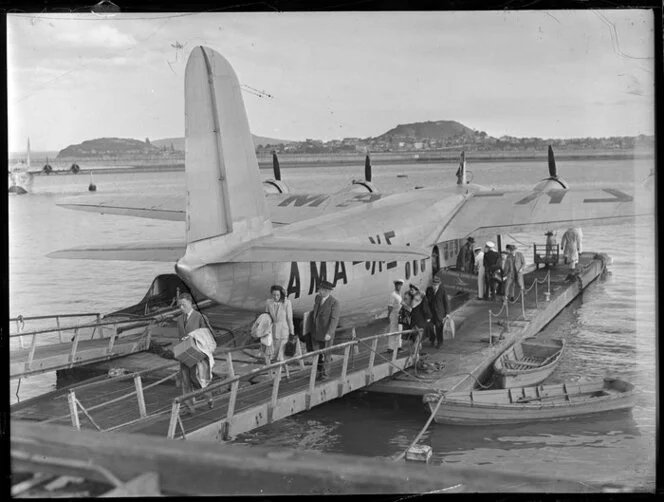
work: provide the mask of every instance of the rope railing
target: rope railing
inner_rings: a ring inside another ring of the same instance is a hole
[[[520,290],[519,293],[514,300],[509,300],[508,291],[505,291],[504,299],[500,310],[498,313],[494,313],[489,309],[489,345],[492,345],[493,336],[492,335],[492,319],[499,316],[505,309],[505,314],[506,330],[509,330],[509,305],[510,303],[514,304],[520,301],[521,305],[522,320],[526,320],[525,309],[525,295],[535,288],[535,298],[536,308],[538,308],[538,294],[537,285],[547,283],[547,291],[544,293],[548,302],[550,295],[550,287],[551,271],[549,270],[544,278],[540,280],[536,276],[530,286],[524,290]]]

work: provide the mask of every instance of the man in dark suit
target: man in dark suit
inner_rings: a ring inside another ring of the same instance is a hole
[[[178,305],[183,313],[177,320],[177,324],[178,334],[180,341],[184,340],[190,333],[200,328],[208,328],[201,313],[193,309],[193,298],[187,293],[183,293],[178,298]],[[189,367],[181,362],[180,367],[180,376],[182,384],[182,393],[186,394],[194,390],[193,382],[197,382],[196,377],[196,366]],[[194,412],[193,403],[189,400],[184,402],[189,414]],[[208,395],[208,405],[212,408],[212,402],[211,395]]]
[[[311,339],[314,350],[320,350],[332,345],[339,318],[339,313],[340,309],[338,300],[331,295],[334,288],[333,284],[327,281],[322,281],[319,288],[319,291],[315,298],[313,309],[309,317],[308,324],[308,335]],[[317,380],[326,380],[328,376],[329,353],[319,357],[317,372]]]
[[[440,277],[436,275],[433,279],[432,284],[428,289],[427,287],[426,295],[429,305],[432,317],[432,321],[435,329],[436,344],[436,348],[440,348],[443,343],[443,327],[444,321],[449,312],[449,307],[446,293],[441,283]],[[433,347],[434,342],[432,338],[431,342]]]

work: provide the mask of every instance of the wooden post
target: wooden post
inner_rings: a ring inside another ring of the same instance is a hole
[[[535,297],[536,309],[538,309],[538,280],[539,279],[535,278]]]
[[[112,354],[116,337],[117,335],[117,325],[113,324],[114,325],[111,325],[112,332],[107,350],[107,354],[110,355]]]
[[[296,336],[296,350],[295,354],[298,356],[302,356],[303,355],[302,348],[300,340]],[[305,366],[304,359],[300,357],[298,361],[301,370],[305,370]]]
[[[396,365],[396,361],[398,353],[398,350],[394,349],[392,353],[391,363],[389,367],[389,373],[390,377],[394,373]],[[392,345],[396,347],[396,344]],[[389,337],[387,338],[393,338],[391,337],[393,336]],[[395,336],[397,335],[392,335]]]
[[[37,342],[36,338],[37,334],[33,334],[32,337],[32,341],[30,351],[28,356],[28,360],[26,364],[28,370],[32,370],[32,363],[34,358],[34,354],[36,349],[36,342]]]
[[[150,348],[152,332],[152,329],[155,324],[156,323],[152,322],[148,325],[147,330],[146,350]]]
[[[58,330],[59,340],[60,343],[63,343],[62,336],[62,334],[60,326],[60,321],[59,316],[56,316],[56,322]]]
[[[525,296],[523,290],[521,293],[521,298],[522,316],[523,320],[527,319],[526,318],[525,313]]]
[[[142,385],[141,375],[136,375],[134,378],[135,388],[137,396],[140,416],[144,418],[147,416],[147,412]]]
[[[357,340],[356,329],[354,326],[352,329],[352,334],[351,338],[354,342],[355,341]],[[357,344],[353,346],[354,355],[358,355],[359,353],[359,345]]]
[[[70,413],[71,418],[73,427],[80,432],[80,423],[78,414],[78,410],[76,402],[75,392],[72,390],[70,390],[67,395]]]
[[[181,406],[180,402],[174,400],[173,402],[171,414],[169,424],[167,435],[168,439],[174,439],[175,431],[177,424],[179,416],[180,406]]]
[[[343,396],[345,388],[347,372],[348,365],[351,347],[351,345],[347,345],[344,350],[344,358],[343,360],[340,381],[338,385],[338,393],[339,397]]]
[[[240,380],[235,380],[231,385],[231,394],[228,400],[228,411],[226,411],[226,426],[224,429],[224,439],[228,439],[230,435],[231,422],[233,421],[233,416],[235,413],[235,404],[237,401],[237,392],[240,387]]]
[[[272,423],[273,419],[274,410],[277,404],[279,387],[280,384],[283,365],[280,365],[274,373],[272,392],[270,404],[268,408],[268,423]]]
[[[489,312],[489,345],[492,346],[492,313],[490,309]]]
[[[235,374],[233,364],[232,355],[230,351],[229,350],[226,354],[226,358],[228,366],[228,373],[230,378],[235,377]]]
[[[72,365],[75,361],[75,357],[77,349],[79,338],[79,330],[78,326],[75,330],[74,335],[74,339],[72,343],[72,347],[70,355],[70,362]]]
[[[508,300],[505,304],[505,318],[506,324],[505,329],[508,333],[509,329],[509,302]]]
[[[371,346],[371,351],[369,357],[369,362],[367,371],[366,376],[366,386],[373,382],[373,371],[375,356],[377,350],[378,338],[373,338]]]
[[[313,395],[315,384],[317,371],[318,361],[321,354],[316,354],[313,358],[311,372],[310,371],[309,387],[308,391],[305,397],[305,404],[306,410],[311,409],[311,400]]]

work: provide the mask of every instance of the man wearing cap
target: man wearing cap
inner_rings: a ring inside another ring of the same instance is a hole
[[[496,296],[497,281],[494,277],[495,273],[500,269],[500,255],[495,249],[495,244],[491,241],[487,241],[485,246],[484,261],[484,265],[487,283],[489,291],[489,299],[494,300]]]
[[[333,344],[335,333],[339,319],[339,301],[330,294],[334,288],[333,284],[325,280],[320,283],[319,291],[315,298],[313,309],[310,317],[311,327],[311,334],[314,350],[321,350]],[[319,357],[317,372],[317,380],[326,380],[328,377],[329,354],[324,354]]]
[[[399,312],[401,307],[402,299],[400,291],[404,283],[403,279],[397,279],[393,281],[394,285],[394,289],[392,292],[388,301],[388,306],[389,332],[395,332],[399,330],[398,321]],[[398,337],[394,337],[389,340],[389,350],[391,351],[398,350],[401,346],[401,336]]]
[[[484,257],[484,252],[480,246],[476,246],[474,249],[475,257],[475,264],[474,271],[477,275],[477,280],[478,294],[477,298],[481,300],[485,298],[485,280]]]
[[[428,289],[427,287],[426,295],[432,315],[432,320],[435,330],[436,348],[440,348],[443,343],[443,326],[445,319],[448,315],[449,311],[449,307],[446,293],[441,283],[440,277],[436,275],[433,279],[432,284]],[[433,346],[433,340],[431,340],[432,344]]]

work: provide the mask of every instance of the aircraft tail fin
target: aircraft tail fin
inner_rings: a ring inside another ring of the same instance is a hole
[[[206,47],[198,46],[192,52],[186,65],[185,86],[186,184],[187,188],[186,213],[186,239],[188,249],[213,244],[216,250],[231,250],[243,243],[272,233],[272,227],[262,186],[255,151],[238,79],[230,63],[218,53]]]

